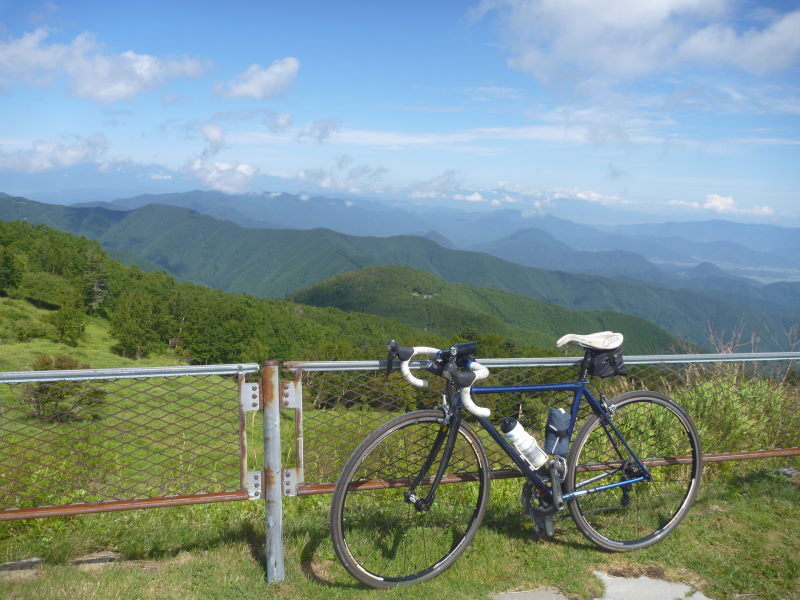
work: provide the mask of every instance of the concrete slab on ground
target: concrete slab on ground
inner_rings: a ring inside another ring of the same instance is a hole
[[[633,578],[618,577],[595,571],[595,575],[603,582],[605,589],[604,595],[597,600],[712,600],[701,592],[693,590],[691,586],[685,584],[665,581],[644,576]],[[569,600],[559,591],[551,587],[537,590],[500,593],[490,596],[494,600]]]

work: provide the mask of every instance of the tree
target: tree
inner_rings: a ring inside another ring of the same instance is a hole
[[[101,307],[105,300],[108,293],[108,284],[107,280],[106,267],[102,250],[93,246],[89,246],[86,250],[85,255],[86,264],[84,268],[81,284],[83,297],[84,302],[91,314],[101,314]]]
[[[111,332],[118,342],[114,349],[124,356],[140,359],[159,346],[158,324],[159,314],[150,295],[140,289],[134,289],[123,293],[117,301],[111,321]]]
[[[77,296],[64,294],[60,300],[60,308],[56,311],[52,313],[46,318],[47,322],[54,326],[56,331],[56,336],[55,341],[67,344],[71,346],[75,346],[84,333],[86,325],[86,316]]]
[[[10,248],[4,246],[0,246],[0,296],[6,296],[9,289],[16,288],[19,284],[22,278],[22,271],[17,258]]]

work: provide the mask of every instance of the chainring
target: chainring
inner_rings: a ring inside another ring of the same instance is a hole
[[[524,485],[522,489],[520,500],[522,507],[526,514],[536,520],[555,515],[558,511],[557,508],[542,498],[532,481],[527,481]]]

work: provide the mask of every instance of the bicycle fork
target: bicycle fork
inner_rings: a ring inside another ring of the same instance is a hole
[[[445,411],[444,421],[438,431],[432,447],[425,461],[421,470],[410,487],[404,494],[405,501],[412,504],[418,512],[429,511],[433,503],[435,496],[450,460],[460,425],[461,415],[457,406],[448,413]],[[443,454],[429,490],[425,498],[421,498],[416,495],[416,489],[426,476],[444,443],[445,445]]]

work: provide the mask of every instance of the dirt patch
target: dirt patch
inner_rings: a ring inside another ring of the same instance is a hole
[[[655,579],[667,579],[666,571],[662,565],[631,565],[610,565],[603,569],[608,575],[615,577],[623,577],[628,578],[646,576]]]

